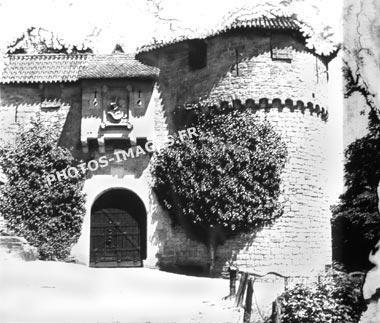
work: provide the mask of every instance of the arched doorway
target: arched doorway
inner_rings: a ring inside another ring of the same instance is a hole
[[[146,259],[146,211],[143,203],[135,193],[125,189],[113,189],[104,193],[96,199],[91,209],[90,251],[90,267],[141,267],[143,259]]]

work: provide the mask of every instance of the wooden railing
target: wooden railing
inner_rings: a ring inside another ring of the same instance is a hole
[[[285,290],[287,289],[289,277],[280,274],[275,272],[269,272],[263,275],[252,272],[248,272],[240,271],[236,268],[229,267],[230,290],[230,294],[224,299],[234,299],[235,306],[238,307],[244,307],[244,317],[243,319],[244,323],[248,323],[251,319],[252,307],[252,298],[254,290],[254,281],[258,278],[262,278],[269,275],[273,275],[284,279]],[[272,323],[281,323],[281,308],[280,303],[277,298],[273,303],[272,308]],[[240,278],[239,287],[236,292],[236,284],[238,273],[240,273]],[[245,300],[245,304],[243,306],[244,300],[244,295],[246,295]],[[259,312],[260,316],[262,314]]]
[[[244,323],[250,322],[252,309],[252,296],[254,292],[254,283],[257,278],[262,278],[269,275],[273,275],[278,277],[284,279],[284,291],[287,290],[290,278],[289,276],[285,276],[275,272],[269,272],[263,275],[252,272],[239,271],[238,268],[231,267],[228,269],[230,282],[230,294],[224,298],[234,300],[236,307],[244,307]],[[271,323],[282,323],[282,310],[280,297],[277,297],[272,303]],[[362,278],[365,274],[362,272],[352,272],[347,275],[352,278]],[[238,290],[236,292],[236,283],[239,272],[240,274],[240,281]],[[380,298],[380,290],[379,288],[375,295],[376,299]],[[318,275],[318,285],[322,284],[321,283],[322,276]],[[264,317],[257,306],[258,313],[264,321]],[[244,294],[245,296],[245,303],[244,300]]]

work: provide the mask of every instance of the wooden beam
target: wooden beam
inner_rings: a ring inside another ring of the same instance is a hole
[[[248,282],[245,305],[244,314],[244,318],[243,322],[245,323],[249,323],[251,318],[252,304],[253,286],[254,279],[253,278],[249,278]]]

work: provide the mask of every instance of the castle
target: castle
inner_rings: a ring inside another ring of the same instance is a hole
[[[287,17],[237,20],[228,26],[196,39],[184,38],[144,46],[134,55],[117,52],[108,55],[92,54],[12,54],[4,58],[0,79],[0,128],[10,137],[2,139],[12,140],[18,124],[25,123],[39,111],[46,123],[61,122],[61,144],[69,148],[75,157],[88,161],[106,156],[110,161],[116,150],[144,146],[147,141],[164,142],[168,135],[182,128],[179,121],[186,112],[199,106],[253,109],[257,115],[268,118],[287,144],[288,158],[282,177],[282,197],[285,213],[273,225],[256,232],[246,233],[227,240],[216,252],[216,266],[219,274],[232,263],[240,269],[263,273],[273,271],[293,277],[315,277],[331,263],[331,247],[330,214],[326,195],[327,169],[325,156],[327,111],[328,64],[332,57],[319,55],[306,47],[306,39],[295,19]],[[175,269],[190,266],[208,267],[208,254],[206,246],[190,238],[180,226],[173,227],[167,214],[157,201],[149,185],[150,179],[149,166],[151,154],[141,154],[122,163],[111,162],[105,167],[89,172],[84,187],[87,198],[82,233],[72,252],[77,261],[95,267],[119,267],[142,266]],[[112,240],[109,247],[103,241]]]

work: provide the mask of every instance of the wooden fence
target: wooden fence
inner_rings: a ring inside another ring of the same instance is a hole
[[[269,275],[274,275],[283,279],[284,279],[284,290],[287,290],[290,278],[289,276],[285,276],[275,272],[269,272],[263,275],[260,275],[256,273],[240,271],[236,268],[231,268],[230,266],[229,270],[230,288],[230,292],[226,299],[234,299],[236,307],[244,307],[244,323],[248,323],[251,321],[252,307],[252,298],[254,291],[254,283],[256,278],[262,278]],[[281,315],[282,317],[281,301],[278,296],[272,303],[272,314],[270,320],[271,323],[282,323]],[[355,279],[363,279],[365,275],[363,272],[352,272],[347,274],[348,276]],[[237,277],[240,272],[240,281],[238,290],[236,292],[236,285]],[[320,285],[322,276],[318,275],[318,285]],[[259,314],[264,321],[264,318],[258,309]],[[378,294],[380,296],[380,288]],[[245,303],[244,300],[244,294],[245,296]]]
[[[226,299],[234,299],[235,305],[237,307],[244,307],[244,317],[243,319],[244,323],[248,323],[251,319],[252,307],[252,298],[254,291],[254,281],[258,278],[262,278],[269,275],[273,275],[284,279],[285,290],[287,289],[289,277],[280,274],[275,272],[269,272],[263,275],[257,274],[258,273],[240,271],[236,268],[229,268],[230,290],[229,296],[226,297]],[[281,323],[281,304],[278,298],[272,303],[272,310],[271,323]],[[240,281],[238,290],[236,292],[236,285],[237,277],[240,272]],[[244,299],[244,294],[245,296],[245,302]]]

